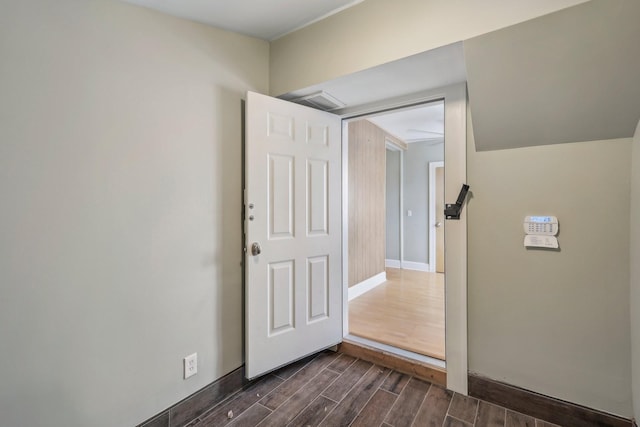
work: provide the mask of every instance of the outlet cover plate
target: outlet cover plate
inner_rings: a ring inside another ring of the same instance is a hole
[[[190,354],[192,355],[187,356],[183,359],[184,361],[184,379],[186,379],[196,374],[197,372],[197,353]]]

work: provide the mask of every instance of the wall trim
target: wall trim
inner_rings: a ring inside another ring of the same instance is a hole
[[[349,287],[348,292],[348,300],[350,301],[356,298],[380,285],[386,281],[386,272],[382,272],[353,286]]]
[[[420,271],[429,272],[431,271],[430,266],[429,264],[425,263],[418,262],[404,261],[404,259],[401,263],[401,268],[409,270],[413,270]]]
[[[468,374],[469,388],[469,395],[552,423],[571,426],[592,427],[606,426],[613,427],[632,427],[632,421],[624,418],[586,407],[561,400],[487,378],[472,372]]]
[[[379,128],[384,132],[385,136],[385,145],[386,149],[399,152],[406,151],[408,147],[407,143],[400,139],[390,134],[385,130],[376,125]]]
[[[138,427],[159,427],[180,426],[188,424],[210,409],[217,404],[243,389],[251,382],[245,378],[245,374],[244,365],[213,382],[196,392],[165,410],[138,425]]]
[[[400,260],[390,259],[385,259],[385,267],[388,268],[402,268],[402,264]]]
[[[429,272],[433,271],[430,264],[417,262],[405,261],[398,260],[392,259],[385,259],[385,268],[396,268],[410,270]]]

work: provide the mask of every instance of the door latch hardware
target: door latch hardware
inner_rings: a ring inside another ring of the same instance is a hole
[[[461,210],[466,197],[468,191],[470,187],[466,184],[463,184],[455,204],[446,204],[444,212],[445,218],[448,220],[459,220],[460,218]]]

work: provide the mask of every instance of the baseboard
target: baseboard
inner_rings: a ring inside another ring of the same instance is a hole
[[[244,366],[235,370],[201,389],[188,397],[142,423],[137,427],[158,427],[181,426],[191,422],[218,403],[241,390],[250,383],[244,376]]]
[[[392,259],[385,259],[385,268],[394,268],[412,270],[419,271],[432,272],[430,264],[426,263],[415,262],[409,261],[403,261]]]
[[[388,268],[402,268],[402,265],[400,260],[390,259],[386,259],[385,262],[385,267]]]
[[[632,427],[631,420],[620,417],[543,395],[481,376],[477,374],[469,373],[468,379],[469,387],[469,395],[548,422],[565,426],[598,427],[602,426],[617,427]]]
[[[419,271],[429,272],[431,271],[430,266],[430,265],[426,263],[416,262],[406,261],[402,261],[401,264],[401,268],[403,269]]]
[[[382,284],[386,281],[386,272],[382,272],[353,286],[349,287],[348,292],[348,300],[350,301]]]
[[[426,381],[446,387],[446,372],[444,369],[425,364],[383,351],[369,347],[359,343],[354,343],[347,341],[343,341],[338,347],[338,352],[343,353],[382,366],[413,376]]]

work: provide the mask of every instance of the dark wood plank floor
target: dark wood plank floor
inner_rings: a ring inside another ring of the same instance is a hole
[[[209,410],[187,425],[191,427],[228,426],[232,427],[277,426],[362,426],[371,427],[375,426],[398,427],[408,426],[467,427],[551,427],[555,425],[470,397],[451,392],[441,387],[380,366],[339,353],[324,352],[313,357],[290,365],[264,377]]]

